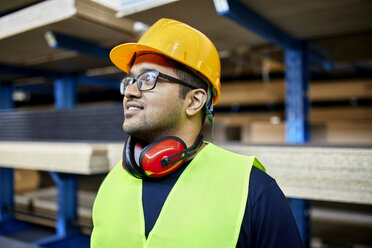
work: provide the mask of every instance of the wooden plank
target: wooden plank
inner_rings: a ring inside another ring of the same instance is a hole
[[[269,122],[254,122],[250,124],[246,124],[242,126],[241,135],[241,142],[245,144],[285,144],[286,140],[285,133],[285,123],[282,122],[273,124]],[[317,144],[324,144],[330,142],[326,138],[326,126],[321,124],[312,124],[311,127],[311,142]]]
[[[268,169],[269,174],[275,178],[283,190],[287,197],[292,197],[308,199],[356,203],[365,204],[372,204],[372,149],[350,148],[318,147],[292,146],[251,146],[238,144],[234,145],[225,143],[220,145],[223,147],[234,152],[247,155],[254,155],[258,157]],[[122,145],[114,144],[108,148],[108,152],[113,160],[111,164],[115,164],[121,159],[122,151]]]
[[[293,146],[259,146],[233,145],[224,143],[222,147],[241,154],[256,155],[267,167],[269,172],[278,182],[287,196],[308,199],[360,203],[365,204],[372,204],[372,149]],[[8,142],[6,144],[0,143],[1,166],[10,167],[43,167],[44,170],[53,170],[71,173],[84,173],[88,175],[86,167],[87,161],[81,161],[91,156],[95,145],[89,144],[66,144],[46,143],[42,146],[34,143],[26,143],[22,146],[15,146]],[[105,162],[95,161],[101,165],[101,172],[106,171],[112,166],[121,160],[123,144],[115,143],[107,143],[95,148],[97,154],[104,152]],[[46,198],[50,197],[48,192],[44,192]],[[23,198],[24,204],[27,204],[27,199]],[[37,163],[32,162],[38,157]],[[90,167],[90,172],[94,171]]]
[[[316,124],[326,123],[330,121],[340,120],[356,120],[354,121],[372,120],[372,107],[368,106],[345,107],[343,106],[339,107],[313,107],[310,112],[311,118],[311,123]],[[222,122],[229,126],[243,126],[243,125],[258,121],[264,121],[268,122],[273,121],[284,121],[284,111],[269,111],[265,112],[251,112],[229,113],[223,113],[217,112],[215,115],[215,122]]]
[[[13,64],[20,66],[37,65],[38,69],[48,70],[65,73],[75,72],[76,71],[80,72],[90,68],[106,66],[110,64],[109,59],[105,60],[64,50],[50,48],[47,43],[44,37],[45,32],[50,31],[55,31],[86,40],[110,48],[127,40],[131,40],[139,34],[134,29],[134,22],[130,20],[121,18],[121,19],[116,18],[114,11],[87,0],[50,0],[39,3],[4,16],[0,18],[0,46],[7,49],[2,49],[0,55],[0,60],[2,63]],[[8,79],[17,79],[17,74]]]
[[[353,107],[334,107],[312,108],[310,112],[311,118],[310,118],[312,123],[323,123],[334,120],[356,120],[354,121],[372,120],[372,107],[368,106],[357,106]]]
[[[269,82],[256,81],[226,82],[222,82],[221,92],[221,98],[218,106],[234,105],[235,104],[247,105],[254,104],[283,103],[285,98],[285,84],[283,80],[274,80]],[[310,99],[313,101],[329,101],[340,100],[363,99],[367,99],[372,97],[372,79],[351,79],[347,80],[315,81],[310,84]]]
[[[255,104],[280,103],[284,101],[284,94],[285,94],[283,81],[276,80],[265,83],[260,81],[244,82],[231,82],[227,83],[223,82],[221,84],[221,97],[218,106],[223,106],[227,105],[240,104],[244,105]]]
[[[261,146],[223,145],[224,148],[241,154],[257,156],[261,162],[265,165],[270,175],[277,180],[279,185],[287,197],[292,197],[305,199],[333,201],[366,204],[372,204],[372,149],[333,148],[327,147],[303,147],[299,146],[295,147]]]
[[[328,143],[339,144],[372,144],[372,121],[332,121],[327,123],[326,124],[326,139]]]
[[[115,12],[110,9],[93,2],[85,0],[52,0],[42,2],[20,10],[0,18],[0,39],[13,36],[20,33],[28,31],[72,18],[73,16],[82,17],[90,21],[100,25],[110,27],[110,28],[115,27],[116,29],[131,35],[135,35],[134,26],[134,22],[127,19],[121,19],[115,18]],[[71,28],[76,32],[85,30],[78,30],[72,26]]]
[[[312,124],[310,132],[311,138],[311,142],[317,144],[354,144],[359,145],[368,144],[372,144],[372,121],[330,121],[322,124]],[[261,122],[257,121],[249,124],[242,125],[241,142],[245,143],[268,144],[285,144],[285,123],[282,122],[275,124],[268,122]]]
[[[77,16],[98,24],[123,32],[130,36],[135,36],[136,34],[134,27],[134,21],[124,18],[115,18],[116,11],[92,1],[88,0],[75,0],[75,5],[77,12]]]
[[[214,117],[216,122],[221,122],[229,126],[242,126],[246,124],[248,124],[255,121],[262,121],[279,120],[283,120],[284,118],[284,112],[282,111],[269,111],[265,112],[252,112],[230,113],[216,113]]]
[[[285,125],[284,123],[272,124],[268,122],[255,122],[248,125],[246,125],[245,131],[246,133],[248,128],[250,135],[246,134],[245,133],[243,142],[246,143],[250,142],[251,143],[255,143],[260,144],[258,143],[279,144],[284,144],[285,142]]]
[[[40,185],[41,179],[38,171],[34,170],[19,169],[15,169],[15,180],[14,185],[16,194],[17,193],[22,193],[32,191],[37,189]]]
[[[21,211],[24,213],[17,213],[16,216],[23,220],[39,224],[46,226],[55,226],[55,221],[52,219],[56,219],[58,209],[57,198],[57,191],[55,186],[51,186],[49,187],[43,188],[33,192],[25,193],[16,195],[15,198],[16,209]],[[78,190],[77,195],[78,203],[77,212],[78,218],[78,222],[81,224],[92,226],[92,219],[91,221],[93,203],[97,192],[88,191],[84,190]],[[26,215],[31,211],[34,216]],[[29,207],[32,206],[32,209]]]
[[[372,79],[346,79],[344,80],[320,81],[316,81],[316,83],[311,84],[310,89],[310,97],[312,101],[340,100],[345,99],[372,98]]]
[[[37,170],[63,172],[81,174],[95,174],[109,171],[105,145],[101,144],[75,143],[39,142],[0,142],[0,167],[32,169]]]
[[[0,39],[2,39],[27,31],[72,17],[76,12],[73,1],[65,0],[53,1],[45,1],[20,10],[0,18]]]

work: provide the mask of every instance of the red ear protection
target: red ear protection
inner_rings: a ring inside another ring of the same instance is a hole
[[[194,144],[190,148],[186,149],[186,145],[180,138],[172,136],[168,136],[160,139],[146,146],[145,147],[140,154],[139,159],[139,164],[135,163],[134,152],[134,148],[138,143],[144,148],[144,142],[130,135],[128,137],[125,144],[123,152],[123,168],[127,170],[132,176],[139,178],[156,178],[165,176],[171,173],[181,166],[185,160],[196,153],[202,143],[203,138],[201,134],[199,134]]]

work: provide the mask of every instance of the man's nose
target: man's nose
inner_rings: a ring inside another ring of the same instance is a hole
[[[137,86],[137,82],[134,83],[126,88],[124,94],[124,96],[128,98],[133,97],[139,97],[141,96],[141,92],[138,88]]]

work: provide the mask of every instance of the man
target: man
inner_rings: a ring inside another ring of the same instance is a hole
[[[121,84],[121,91],[124,96],[123,103],[125,118],[123,128],[129,135],[124,147],[123,158],[108,175],[102,184],[96,198],[93,209],[93,221],[94,227],[91,239],[91,247],[147,247],[151,248],[182,247],[253,247],[302,247],[296,226],[286,199],[274,180],[265,173],[265,169],[255,157],[244,156],[227,151],[210,143],[203,142],[200,132],[205,117],[213,123],[213,105],[218,102],[220,94],[220,63],[217,51],[212,43],[205,35],[185,24],[170,19],[160,19],[141,38],[138,42],[119,45],[111,51],[110,57],[114,64],[127,73]]]

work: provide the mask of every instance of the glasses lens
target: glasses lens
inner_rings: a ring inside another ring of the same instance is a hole
[[[134,79],[131,77],[126,77],[121,81],[120,88],[120,92],[123,96],[125,92],[128,87],[129,86],[134,83]]]
[[[139,89],[143,91],[145,90],[149,90],[153,89],[158,75],[156,72],[152,71],[148,72],[146,72],[142,74],[138,77],[138,85]]]

